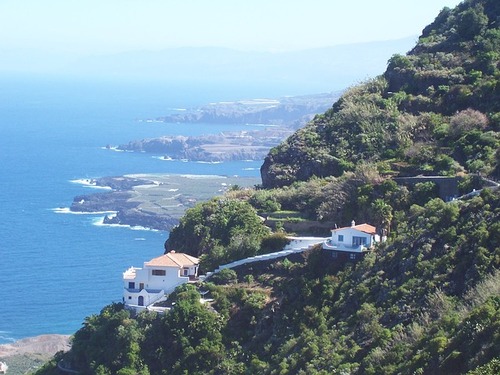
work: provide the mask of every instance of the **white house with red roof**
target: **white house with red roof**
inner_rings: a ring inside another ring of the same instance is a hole
[[[198,258],[182,253],[177,253],[171,250],[170,252],[144,263],[144,268],[131,267],[123,273],[124,289],[123,296],[123,300],[126,306],[135,308],[139,310],[155,303],[165,295],[170,293],[178,286],[185,283],[197,280],[199,262]]]
[[[343,257],[347,257],[351,260],[359,259],[365,251],[372,247],[376,243],[381,241],[380,237],[375,227],[366,223],[357,225],[352,221],[351,226],[347,227],[335,228],[331,230],[332,235],[323,244],[323,249],[331,251],[332,258]]]

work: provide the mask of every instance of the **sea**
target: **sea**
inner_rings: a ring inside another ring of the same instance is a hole
[[[213,164],[160,159],[154,155],[143,153],[114,152],[104,146],[127,143],[132,140],[174,134],[193,135],[240,129],[250,129],[255,125],[217,124],[168,124],[148,120],[179,110],[212,102],[293,94],[276,87],[244,87],[207,81],[202,84],[177,82],[127,81],[116,79],[101,79],[13,74],[0,77],[0,344],[42,334],[72,334],[81,328],[86,317],[98,313],[105,305],[122,300],[122,273],[130,266],[142,266],[143,262],[161,254],[169,232],[101,225],[102,215],[79,215],[66,212],[74,197],[94,191],[79,181],[98,177],[144,173],[258,176],[262,161],[244,161]]]

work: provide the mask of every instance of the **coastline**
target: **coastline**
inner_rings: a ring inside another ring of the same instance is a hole
[[[35,370],[51,359],[57,353],[61,351],[67,352],[71,347],[71,336],[58,334],[48,334],[20,339],[11,343],[4,344],[0,344],[0,362],[5,362],[8,366],[8,374],[24,374]]]
[[[20,339],[13,342],[12,343],[0,344],[0,359],[4,360],[5,359],[17,355],[26,355],[35,354],[52,356],[59,351],[66,351],[70,349],[70,335],[54,334],[45,334],[47,335],[42,335]]]
[[[206,201],[236,185],[241,188],[250,187],[260,183],[260,178],[235,176],[183,174],[129,174],[129,175],[82,180],[72,180],[71,182],[81,181],[86,186],[108,187],[111,191],[75,196],[70,208],[52,209],[57,213],[83,214],[90,215],[106,215],[93,221],[95,226],[116,226],[127,227],[133,230],[148,230],[169,231],[176,225],[186,210],[201,201]]]

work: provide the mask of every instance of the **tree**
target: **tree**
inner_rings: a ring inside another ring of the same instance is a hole
[[[222,197],[217,197],[207,202],[199,203],[193,208],[189,209],[181,219],[179,225],[172,230],[165,245],[167,250],[174,250],[184,252],[199,257],[203,255],[212,267],[223,262],[229,262],[255,253],[262,238],[270,232],[265,226],[253,207],[248,202]]]
[[[438,187],[432,180],[427,182],[423,182],[415,184],[413,191],[412,198],[413,202],[417,204],[422,206],[431,199],[432,199],[438,196]]]
[[[459,138],[463,134],[472,130],[478,129],[479,130],[484,130],[488,125],[488,120],[487,116],[480,112],[476,110],[471,109],[467,109],[456,114],[451,118],[449,131],[453,138]]]
[[[482,34],[486,28],[488,24],[488,17],[484,14],[484,10],[483,6],[478,4],[474,8],[470,8],[459,14],[459,22],[457,22],[457,30],[459,35],[463,38],[468,40],[472,39],[476,36]]]
[[[376,226],[387,231],[387,233],[390,233],[390,229],[393,216],[393,210],[391,206],[381,199],[376,199],[371,205],[371,209],[372,217]]]

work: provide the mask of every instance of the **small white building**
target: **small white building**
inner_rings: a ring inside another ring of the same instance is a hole
[[[363,252],[372,247],[375,243],[380,242],[380,237],[374,226],[365,223],[357,225],[353,220],[350,227],[335,228],[331,230],[332,236],[323,243],[323,249],[331,251],[332,258],[343,257],[348,257],[348,259],[353,260],[360,259]]]
[[[196,281],[198,272],[199,262],[198,258],[182,253],[178,253],[172,251],[161,256],[144,263],[144,268],[131,267],[123,273],[124,288],[123,299],[126,306],[135,308],[139,310],[148,306],[156,302],[165,295],[170,293],[178,286],[184,283]]]
[[[4,362],[0,362],[0,374],[6,374],[8,369],[8,367],[6,363]]]

